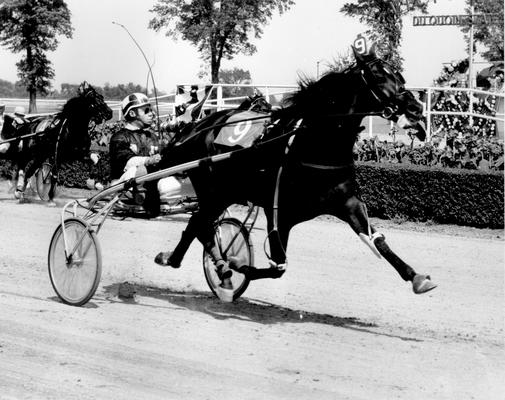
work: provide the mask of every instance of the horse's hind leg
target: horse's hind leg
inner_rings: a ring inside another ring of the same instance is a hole
[[[355,196],[350,196],[345,203],[344,209],[337,213],[336,216],[349,223],[351,227],[372,250],[376,255],[384,257],[396,270],[405,281],[411,281],[413,286],[414,293],[419,294],[432,290],[436,287],[428,275],[417,274],[413,268],[406,263],[392,251],[386,242],[384,235],[378,232],[370,225],[365,204]]]

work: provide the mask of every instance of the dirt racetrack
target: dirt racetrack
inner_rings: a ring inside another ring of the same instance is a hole
[[[505,386],[504,321],[504,231],[389,223],[375,220],[385,234],[392,248],[418,271],[430,273],[439,288],[417,297],[384,260],[377,259],[344,224],[323,218],[297,226],[292,233],[288,255],[290,263],[283,279],[252,282],[242,298],[233,304],[223,304],[211,296],[202,272],[200,244],[194,244],[181,270],[163,269],[151,261],[157,252],[174,244],[184,226],[184,215],[165,220],[108,220],[100,234],[104,270],[98,292],[86,306],[78,308],[61,304],[52,289],[47,272],[47,254],[50,238],[58,223],[62,198],[54,209],[35,201],[20,205],[10,198],[6,182],[0,182],[0,399],[420,399],[503,399]],[[265,222],[261,220],[253,234],[257,267],[266,266],[263,246]],[[116,295],[120,282],[134,283],[137,292],[134,300],[122,300]]]

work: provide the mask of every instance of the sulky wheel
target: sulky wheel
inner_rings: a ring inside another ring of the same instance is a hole
[[[254,266],[254,259],[253,246],[250,241],[248,231],[242,225],[240,221],[234,218],[225,218],[218,221],[215,226],[215,241],[225,261],[231,256],[235,257],[240,261],[240,266],[245,265]],[[214,295],[220,298],[220,286],[221,282],[217,275],[215,266],[209,254],[204,249],[203,256],[203,265],[205,277],[208,284]],[[233,290],[233,300],[239,298],[245,291],[249,284],[249,280],[241,273],[234,270],[231,279]],[[233,245],[229,245],[233,240]]]
[[[41,200],[46,201],[51,200],[51,192],[53,188],[53,184],[57,183],[53,182],[52,165],[46,162],[36,171],[36,186],[37,192]]]
[[[101,273],[101,253],[99,244],[95,233],[89,230],[85,222],[77,218],[70,218],[65,221],[65,234],[69,256],[65,255],[65,243],[61,223],[54,233],[50,243],[48,258],[48,266],[51,283],[58,297],[65,303],[79,307],[89,301],[94,294],[99,284]]]

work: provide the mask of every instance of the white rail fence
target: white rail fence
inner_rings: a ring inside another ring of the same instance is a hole
[[[504,139],[504,91],[492,92],[462,88],[436,87],[412,87],[408,89],[418,94],[424,106],[428,139],[433,134],[433,123],[434,117],[442,115],[450,115],[466,117],[470,117],[470,124],[474,118],[482,118],[495,121],[498,138]],[[236,107],[249,95],[260,93],[264,95],[269,103],[275,106],[281,105],[284,98],[299,88],[293,85],[213,84],[201,84],[197,85],[187,84],[179,84],[173,93],[151,99],[158,107],[160,118],[164,118],[174,115],[176,106],[188,100],[191,86],[198,86],[198,99],[202,100],[206,87],[211,89],[203,108],[203,113],[207,113],[217,110]],[[466,108],[459,112],[434,110],[436,99],[442,96],[454,96],[456,95],[465,97]],[[369,117],[365,124],[369,136],[381,135],[385,138],[393,125],[378,117]],[[66,100],[42,99],[37,99],[37,107],[40,114],[50,113],[58,111]],[[13,112],[14,108],[20,106],[28,110],[28,99],[24,98],[20,99],[0,98],[0,104],[4,104],[6,113]],[[494,99],[495,109],[491,115],[478,113],[475,107],[479,100],[488,100]],[[121,119],[120,101],[106,101],[114,112],[114,120]],[[404,133],[400,129],[398,134]],[[184,92],[180,93],[182,87]]]

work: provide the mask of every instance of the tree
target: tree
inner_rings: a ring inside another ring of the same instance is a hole
[[[426,13],[429,0],[358,0],[354,3],[347,3],[341,8],[341,12],[349,16],[358,18],[360,22],[370,27],[364,34],[377,45],[376,51],[379,57],[389,62],[401,72],[403,59],[400,55],[399,50],[401,42],[403,24],[402,17],[414,11],[419,11]]]
[[[341,72],[347,68],[353,65],[355,61],[355,57],[353,51],[349,49],[345,52],[337,54],[337,56],[333,58],[333,62],[332,63],[328,63],[328,67],[332,70],[337,72]]]
[[[46,55],[46,51],[54,51],[58,44],[57,35],[63,35],[71,39],[72,31],[69,10],[64,0],[4,0],[0,5],[0,43],[13,52],[18,53],[24,52],[23,58],[16,64],[21,82],[29,94],[29,112],[36,112],[36,93],[47,94],[51,86],[50,82],[54,75],[54,71]]]
[[[219,71],[222,59],[231,59],[233,55],[241,53],[250,55],[256,51],[256,47],[250,41],[251,33],[256,38],[260,38],[263,32],[262,28],[271,18],[276,9],[281,15],[293,4],[294,0],[158,0],[151,11],[157,16],[149,22],[149,27],[157,32],[166,28],[166,35],[176,39],[180,37],[196,46],[205,62],[210,62],[212,83],[219,83]]]
[[[251,76],[249,70],[244,70],[236,67],[232,69],[224,69],[219,72],[219,82],[229,84],[251,84]],[[249,87],[223,87],[223,95],[227,97],[234,97],[247,96],[253,94],[253,88]]]
[[[501,23],[476,23],[474,26],[474,41],[483,45],[485,49],[481,54],[488,61],[503,61],[504,57],[504,12],[503,1],[475,0],[467,0],[468,9],[466,13],[470,13],[470,2],[473,1],[475,14],[491,14],[498,17]],[[465,34],[468,40],[470,25],[462,26],[462,30]]]

